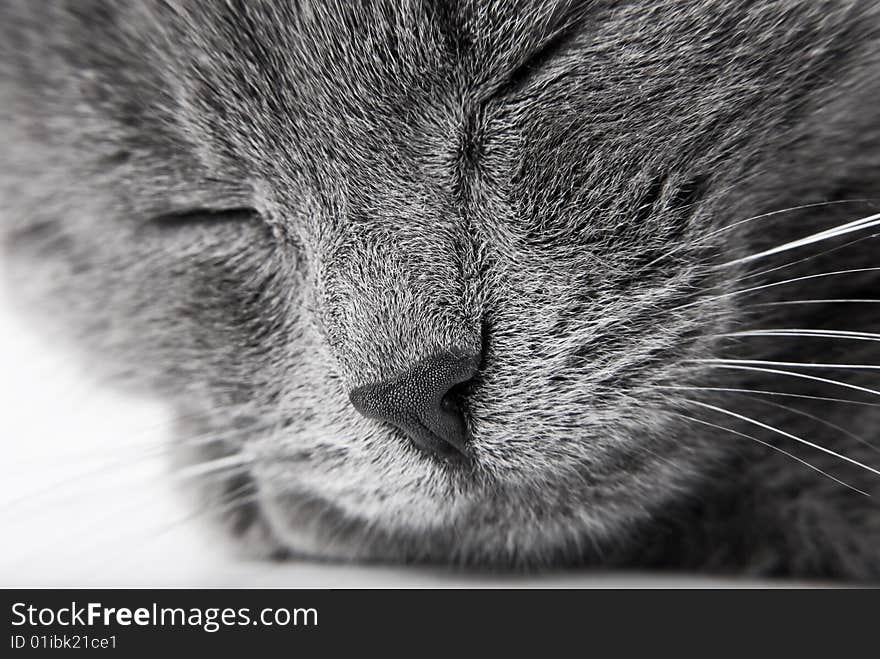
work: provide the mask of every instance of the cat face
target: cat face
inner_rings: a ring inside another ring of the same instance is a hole
[[[3,173],[15,254],[27,258],[28,283],[54,291],[58,314],[74,320],[104,363],[168,398],[181,411],[181,444],[222,466],[206,483],[240,525],[261,524],[278,546],[297,552],[334,557],[514,564],[585,560],[597,546],[617,541],[696,483],[706,466],[729,451],[683,420],[672,387],[706,382],[697,359],[718,354],[718,337],[743,321],[726,263],[778,237],[726,230],[735,220],[788,205],[815,181],[789,179],[769,165],[782,154],[807,163],[832,136],[812,123],[811,104],[826,91],[828,68],[851,40],[857,3],[766,3],[755,7],[720,0],[689,9],[673,2],[259,3],[187,5],[98,3],[16,8],[3,96],[16,115],[4,126],[20,165]],[[449,389],[461,437],[452,461],[414,439],[413,426],[381,408],[404,379],[432,405]],[[452,359],[469,365],[437,384],[424,365]],[[367,411],[357,391],[383,398]]]

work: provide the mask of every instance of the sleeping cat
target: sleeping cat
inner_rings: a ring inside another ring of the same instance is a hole
[[[525,569],[567,566],[677,570],[866,581],[880,579],[880,261],[880,2],[866,0],[555,1],[539,0],[227,1],[4,0],[0,6],[1,216],[8,280],[32,313],[69,333],[100,375],[165,398],[178,414],[181,459],[200,479],[206,506],[259,555]]]

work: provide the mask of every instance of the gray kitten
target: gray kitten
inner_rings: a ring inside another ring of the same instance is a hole
[[[880,579],[880,392],[880,304],[876,230],[880,193],[880,2],[866,0],[538,1],[471,0],[132,2],[3,0],[0,6],[0,111],[2,222],[11,281],[31,307],[74,334],[99,371],[166,397],[180,413],[180,446],[201,470],[210,508],[264,555],[525,568],[586,565],[858,580]]]

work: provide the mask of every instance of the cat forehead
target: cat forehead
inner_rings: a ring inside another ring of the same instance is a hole
[[[152,19],[165,24],[159,29],[179,48],[178,57],[192,56],[190,73],[203,76],[206,70],[237,66],[241,84],[251,77],[273,75],[273,79],[305,94],[337,92],[344,87],[352,95],[362,92],[382,92],[417,85],[426,75],[435,78],[445,73],[472,88],[497,75],[506,75],[556,42],[582,37],[580,45],[636,64],[658,60],[683,68],[700,68],[715,53],[730,51],[766,59],[785,59],[793,55],[790,32],[801,31],[806,38],[822,22],[831,32],[848,13],[852,22],[857,0],[832,0],[826,3],[776,2],[757,6],[726,0],[691,5],[670,0],[655,2],[629,2],[582,0],[407,0],[356,2],[333,0],[289,3],[267,0],[251,3],[166,4]]]
[[[407,0],[390,2],[213,3],[181,6],[158,17],[174,51],[169,75],[188,79],[192,87],[223,109],[240,107],[304,120],[306,134],[325,127],[341,137],[352,127],[400,135],[402,127],[419,121],[424,108],[457,117],[470,110],[459,105],[482,101],[514,76],[552,64],[561,78],[576,68],[585,94],[619,96],[618,105],[637,105],[642,102],[625,83],[638,78],[649,88],[655,80],[687,79],[691,74],[703,78],[712,67],[714,88],[751,84],[746,78],[757,76],[770,65],[790,65],[801,50],[822,50],[822,31],[836,32],[850,3],[769,3],[757,8],[724,0],[692,7],[681,3],[549,2]]]
[[[229,151],[251,151],[256,159],[286,163],[318,162],[324,172],[335,166],[349,179],[352,173],[399,168],[404,173],[416,159],[438,173],[447,171],[466,123],[492,84],[574,21],[575,8],[589,3],[514,2],[462,3],[408,1],[353,3],[346,2],[272,3],[185,5],[158,16],[175,57],[163,59],[166,75],[187,99],[180,106],[201,124],[208,115],[225,129],[211,132],[217,140],[237,142]]]
[[[170,110],[187,128],[194,144],[220,143],[232,161],[244,155],[275,168],[310,167],[344,179],[357,172],[367,188],[377,169],[399,169],[402,180],[415,160],[440,173],[461,154],[461,143],[490,97],[538,71],[549,77],[520,96],[513,121],[546,146],[569,144],[569,160],[600,148],[609,157],[645,148],[680,153],[682,143],[704,126],[731,122],[730,107],[743,107],[736,121],[748,120],[762,103],[782,103],[767,99],[795,96],[812,61],[834,61],[823,52],[844,29],[859,23],[852,18],[853,2],[749,4],[723,0],[691,6],[678,2],[551,2],[398,0],[386,2],[346,2],[160,3],[145,13],[141,3],[130,4],[113,28],[136,32],[133,44],[119,37],[111,47],[91,33],[90,48],[108,49],[110,87],[126,86],[124,93],[165,122]],[[150,69],[148,85],[116,72],[120,60]],[[142,91],[161,87],[164,98]],[[581,141],[570,139],[576,123]]]
[[[286,108],[293,115],[311,120],[313,130],[329,117],[342,115],[351,123],[368,124],[387,119],[413,121],[413,109],[430,98],[435,103],[444,95],[454,97],[443,102],[450,104],[485,93],[484,88],[516,67],[535,50],[573,26],[589,3],[554,2],[434,2],[407,0],[403,2],[306,2],[293,4],[265,2],[236,7],[223,3],[180,9],[159,19],[171,24],[168,30],[178,62],[186,64],[171,73],[188,77],[201,91],[244,104],[260,101],[268,110]],[[345,127],[333,125],[334,133]],[[399,123],[388,128],[399,130]]]
[[[184,6],[162,12],[160,20],[169,21],[190,34],[190,45],[205,44],[210,52],[222,52],[227,49],[268,59],[277,58],[303,72],[313,70],[325,75],[332,72],[326,68],[345,65],[367,76],[397,63],[441,63],[466,55],[484,60],[504,59],[549,37],[584,18],[594,3],[568,0],[524,1],[496,0],[484,1],[406,0],[358,2],[332,1],[291,3],[268,1],[238,5],[230,3]],[[358,80],[352,79],[345,82],[357,84]]]
[[[247,127],[250,133],[238,141],[270,140],[284,136],[300,158],[351,169],[380,159],[386,167],[405,166],[412,154],[433,154],[440,165],[451,158],[481,103],[545,49],[590,37],[590,31],[609,19],[608,3],[580,2],[451,2],[422,0],[402,2],[318,2],[290,4],[267,2],[236,6],[226,3],[185,6],[163,16],[177,54],[169,76],[183,77],[189,99],[185,105],[204,115],[220,114],[232,133]],[[272,153],[275,145],[260,141],[253,152]]]

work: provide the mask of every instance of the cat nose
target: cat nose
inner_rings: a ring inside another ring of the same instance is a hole
[[[471,379],[477,370],[479,359],[472,355],[457,353],[445,353],[422,361],[403,373],[389,380],[355,389],[350,394],[351,403],[363,416],[388,422],[401,429],[418,448],[437,458],[452,462],[459,462],[467,458],[467,429],[460,405],[460,399],[454,390],[457,385]]]

